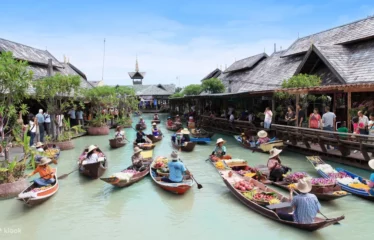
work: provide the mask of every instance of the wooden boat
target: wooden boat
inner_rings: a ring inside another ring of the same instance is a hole
[[[143,150],[150,150],[154,149],[156,145],[152,143],[146,143],[140,144],[140,145],[136,143],[136,141],[133,142],[133,147],[137,147],[136,146]]]
[[[26,205],[30,206],[34,206],[42,203],[46,201],[51,198],[54,194],[56,194],[59,188],[59,185],[57,177],[56,178],[57,173],[57,169],[53,169],[55,173],[54,177],[56,182],[49,187],[38,191],[34,191],[40,187],[34,182],[28,187],[20,193],[16,199],[21,201],[25,203]]]
[[[226,185],[229,189],[232,194],[246,206],[252,210],[260,214],[277,222],[293,227],[304,230],[311,231],[315,231],[325,227],[329,226],[342,220],[346,217],[342,216],[330,219],[324,219],[316,217],[313,223],[309,224],[301,224],[293,221],[289,221],[281,219],[276,212],[277,211],[291,212],[292,210],[289,204],[287,208],[279,206],[283,204],[287,207],[287,202],[291,201],[280,193],[266,186],[262,183],[252,178],[244,178],[238,174],[234,173],[230,178],[229,174],[230,170],[220,170],[221,177]],[[270,208],[271,205],[266,206],[255,201],[245,197],[242,193],[233,186],[237,182],[242,180],[247,180],[256,187],[261,190],[267,192],[274,192],[279,200],[281,201],[281,204],[276,204],[280,207],[275,211]]]
[[[151,123],[153,123],[160,124],[161,120],[152,120]]]
[[[163,138],[163,136],[161,132],[160,133],[158,137],[153,136],[153,134],[148,134],[146,135],[148,139],[149,139],[153,142],[151,143],[155,143],[161,141]]]
[[[191,135],[195,138],[212,138],[214,134],[214,132],[210,132],[203,130],[205,129],[200,129],[199,132],[195,129],[191,129]]]
[[[147,128],[147,125],[146,124],[142,124],[138,123],[137,125],[136,123],[136,130],[143,130]]]
[[[196,145],[196,142],[186,142],[181,146],[180,146],[173,141],[172,142],[172,146],[177,149],[181,148],[181,151],[188,152],[194,151],[193,150]]]
[[[248,143],[243,143],[241,139],[241,136],[237,135],[234,135],[234,137],[236,140],[236,141],[240,143],[242,147],[252,150],[254,152],[260,152],[265,153],[269,152],[272,148],[275,148],[282,149],[286,147],[283,142],[282,140],[278,140],[271,142],[262,144],[258,147],[252,145]]]
[[[343,190],[352,194],[371,201],[374,201],[374,196],[369,194],[369,193],[362,189],[354,188],[340,182],[339,183],[339,178],[337,178],[337,183],[341,188]],[[317,168],[319,166],[317,165],[326,164],[319,156],[310,156],[305,158],[315,167],[318,174],[324,178],[329,178],[328,174]],[[365,180],[360,176],[355,174],[343,169],[344,168],[336,168],[337,173],[338,172],[344,172],[349,176],[354,179],[354,178],[358,178],[360,182],[366,185],[366,183],[362,182]]]
[[[84,164],[84,160],[82,161],[79,160],[78,162],[79,172],[83,175],[93,179],[96,179],[102,176],[107,169],[108,167],[108,161],[106,158],[105,153],[103,157],[99,157],[99,161],[94,163]],[[85,153],[87,149],[84,149],[84,150],[81,155],[80,159],[81,159],[86,155]],[[83,162],[83,166],[82,164]]]
[[[171,126],[170,127],[167,123],[165,124],[167,129],[171,131],[175,131],[179,130],[182,126],[181,124],[175,124],[175,123]]]
[[[183,182],[179,183],[168,183],[160,181],[158,181],[157,177],[160,177],[157,172],[157,170],[151,167],[151,174],[150,174],[152,179],[155,183],[157,185],[163,189],[170,192],[180,195],[184,194],[186,192],[191,189],[191,188],[194,184],[194,180],[190,178],[191,179],[184,179]],[[157,161],[157,157],[154,161],[154,162]],[[151,166],[153,165],[152,163]]]
[[[142,163],[148,167],[144,170],[145,171],[135,173],[128,182],[126,179],[121,179],[115,176],[113,176],[106,178],[100,178],[101,180],[110,184],[116,187],[120,187],[120,188],[129,186],[141,180],[149,174],[150,170],[150,165],[152,161],[153,163],[153,150],[149,150],[151,151],[144,151],[140,153],[143,157],[145,161]],[[132,169],[132,165],[122,171],[123,172],[129,169]]]
[[[111,148],[118,148],[122,147],[126,145],[126,142],[125,141],[121,141],[121,139],[115,138],[113,139],[109,139],[109,144]]]

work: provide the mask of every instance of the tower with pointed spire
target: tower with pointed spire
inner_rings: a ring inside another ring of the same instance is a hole
[[[133,85],[142,85],[142,81],[146,73],[144,72],[140,72],[139,70],[139,66],[137,57],[136,56],[135,71],[136,72],[130,72],[128,73],[130,77],[133,81]]]

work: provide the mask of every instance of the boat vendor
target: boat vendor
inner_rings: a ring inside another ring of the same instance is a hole
[[[231,159],[232,157],[230,155],[226,155],[227,151],[225,146],[223,145],[227,142],[221,138],[218,138],[216,142],[216,146],[211,155],[221,159]]]
[[[179,183],[183,181],[183,176],[186,175],[192,177],[192,174],[187,170],[185,166],[182,162],[177,159],[179,159],[178,154],[177,152],[173,151],[170,156],[171,157],[171,161],[168,162],[169,173],[169,177],[163,177],[162,176],[161,181],[171,183]]]
[[[125,132],[123,131],[121,126],[117,126],[116,128],[115,137],[117,139],[122,140],[126,139],[127,140],[125,136]]]
[[[293,221],[298,223],[305,224],[309,224],[313,223],[316,216],[320,211],[321,206],[316,196],[310,193],[312,188],[312,184],[310,179],[303,178],[299,180],[295,186],[300,193],[293,197],[293,193],[294,191],[292,187],[290,189],[290,196],[291,204],[293,208]]]
[[[145,122],[143,118],[141,116],[138,123],[139,124],[145,125]]]
[[[159,117],[157,113],[155,113],[153,119],[154,120],[159,120]]]
[[[158,137],[160,134],[160,132],[158,128],[157,129],[157,125],[158,124],[154,123],[151,125],[153,126],[152,131],[152,133],[154,137]]]
[[[169,127],[173,126],[173,122],[171,118],[172,117],[168,117],[167,120],[167,124]]]
[[[189,134],[190,136],[190,131],[186,128],[185,128],[179,132],[182,134],[181,144],[185,143],[186,142],[190,142],[190,138]]]
[[[142,155],[141,156],[140,152],[144,151],[138,147],[135,147],[134,150],[134,152],[131,159],[132,159],[132,169],[140,172],[145,170],[146,168],[143,164],[144,159]]]
[[[29,177],[30,177],[36,174],[37,173],[39,173],[40,177],[40,178],[34,180],[35,183],[40,186],[46,186],[55,182],[54,173],[53,169],[47,164],[51,162],[51,159],[44,157],[43,157],[40,162],[39,164],[33,172],[26,176]]]
[[[144,137],[145,137],[145,133],[140,129],[140,131],[139,129],[136,135],[136,143],[145,143],[146,141]]]
[[[41,161],[41,160],[43,156],[42,156],[45,151],[44,148],[44,144],[41,142],[37,142],[36,144],[36,148],[37,152],[35,156],[35,161],[37,162]]]
[[[181,116],[177,115],[175,117],[175,122],[179,122],[180,124],[181,120],[180,117]]]
[[[258,139],[256,143],[257,146],[265,143],[267,143],[271,140],[268,137],[268,133],[266,131],[262,130],[257,133]]]
[[[369,180],[364,181],[366,182],[366,184],[371,188],[367,190],[366,190],[370,195],[374,195],[374,173],[371,173]],[[368,163],[369,167],[372,169],[374,169],[374,159],[371,159]]]
[[[269,153],[270,153],[269,160],[268,159],[267,165],[269,172],[269,180],[274,181],[282,181],[283,179],[283,174],[286,174],[291,169],[285,166],[282,166],[281,161],[279,157],[279,154],[283,151],[276,148],[272,148],[274,149],[271,149]]]
[[[95,145],[90,145],[88,149],[88,152],[86,158],[86,164],[95,163],[98,161],[99,157],[100,150],[99,152],[98,149]]]

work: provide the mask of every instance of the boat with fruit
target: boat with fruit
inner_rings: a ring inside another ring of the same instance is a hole
[[[152,150],[154,149],[156,145],[152,143],[136,143],[136,141],[133,142],[133,147],[138,147],[143,150]]]
[[[143,171],[139,172],[134,170],[133,169],[132,165],[122,171],[118,173],[116,173],[111,176],[107,178],[99,178],[103,181],[112,185],[116,187],[120,187],[120,188],[129,186],[141,180],[147,176],[149,174],[150,170],[150,164],[152,163],[153,159],[153,150],[149,150],[151,151],[144,151],[140,153],[143,157],[144,160],[143,163],[146,167],[147,168]]]
[[[86,163],[86,157],[88,149],[89,148],[85,148],[82,153],[79,159],[78,163],[79,173],[87,177],[94,179],[100,178],[108,168],[108,161],[104,153],[98,148],[99,152],[99,157],[97,162],[93,163]]]
[[[342,191],[342,187],[337,184],[335,179],[331,178],[314,178],[310,177],[307,173],[303,172],[296,172],[287,174],[286,175],[282,182],[272,182],[272,184],[283,189],[287,190],[291,187],[294,187],[294,184],[298,182],[299,179],[306,178],[310,178],[312,185],[312,189],[310,193],[314,194],[319,200],[324,201],[329,201],[337,199],[351,195],[345,191]],[[294,188],[297,193],[299,193],[297,189]]]
[[[141,124],[140,123],[136,124],[136,128],[135,126],[136,130],[143,130],[147,128],[147,125],[145,124]]]
[[[118,138],[113,138],[115,139],[109,139],[109,144],[111,148],[118,148],[122,147],[126,145],[126,142],[125,141]]]
[[[272,148],[283,149],[286,147],[283,142],[282,140],[277,140],[270,142],[261,144],[260,146],[256,146],[254,142],[250,144],[251,143],[243,143],[240,135],[234,135],[235,140],[240,143],[241,146],[248,149],[252,150],[252,152],[257,152],[268,153]]]
[[[300,229],[310,231],[315,231],[325,227],[329,226],[342,220],[346,217],[342,216],[329,219],[324,219],[317,217],[315,218],[313,223],[309,224],[303,224],[292,221],[281,219],[277,213],[287,213],[292,211],[292,207],[289,199],[278,192],[258,181],[252,178],[244,177],[230,170],[221,170],[219,171],[224,182],[234,196],[246,206],[252,210],[266,217],[283,224]]]
[[[179,183],[172,183],[162,182],[161,179],[163,177],[168,177],[169,175],[167,165],[169,160],[165,157],[158,157],[152,162],[151,167],[151,177],[155,184],[167,191],[180,195],[186,193],[194,184],[194,180],[188,176],[184,176],[183,182]]]
[[[57,173],[57,169],[53,169],[54,173],[55,182],[52,184],[47,186],[41,187],[39,186],[34,182],[28,187],[20,193],[16,199],[23,202],[27,205],[30,206],[34,206],[42,203],[46,201],[56,194],[59,188],[59,185],[57,177],[56,178]]]
[[[350,172],[342,168],[338,168],[334,169],[331,165],[327,164],[318,156],[308,156],[307,159],[315,168],[318,174],[324,178],[335,178],[337,183],[342,189],[344,191],[348,192],[352,194],[368,200],[374,201],[374,196],[369,194],[366,190],[368,190],[371,188],[366,184],[366,180],[360,176]]]

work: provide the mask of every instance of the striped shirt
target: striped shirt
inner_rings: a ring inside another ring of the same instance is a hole
[[[306,224],[313,223],[316,216],[321,206],[317,198],[314,194],[306,193],[308,194],[300,194],[296,196],[292,199],[292,206],[295,207],[294,216],[294,221],[299,223]]]

